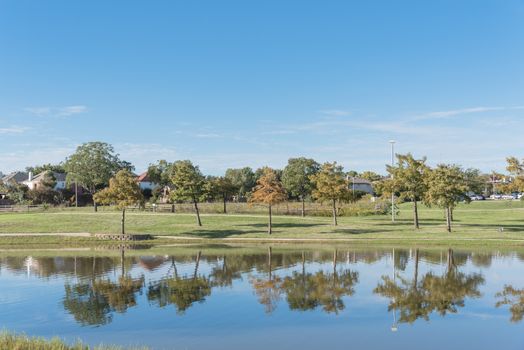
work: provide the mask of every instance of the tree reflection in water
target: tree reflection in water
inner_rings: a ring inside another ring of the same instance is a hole
[[[328,313],[337,313],[344,309],[345,305],[342,299],[345,296],[350,296],[354,294],[354,286],[358,281],[358,273],[349,270],[345,270],[340,273],[337,269],[337,252],[335,251],[333,255],[333,269],[332,273],[321,271],[314,273],[306,273],[305,264],[305,253],[302,254],[302,272],[293,271],[291,275],[283,278],[276,276],[272,276],[271,259],[271,248],[268,249],[268,264],[269,268],[268,279],[252,279],[252,284],[261,304],[265,305],[265,310],[268,314],[274,311],[281,295],[285,295],[288,304],[291,310],[299,310],[303,311],[316,309],[321,306],[324,311]]]
[[[399,322],[404,323],[412,323],[419,319],[429,320],[429,315],[433,312],[437,312],[444,317],[448,313],[456,313],[459,307],[464,307],[465,303],[465,298],[475,298],[480,297],[479,286],[484,283],[484,279],[481,275],[476,273],[468,275],[459,271],[455,265],[452,250],[448,249],[448,259],[446,272],[443,276],[438,276],[430,272],[426,274],[419,280],[418,275],[419,253],[417,248],[414,260],[415,266],[413,279],[410,281],[399,276],[400,283],[397,283],[389,277],[383,276],[382,281],[373,292],[391,299],[388,309],[390,311],[400,310],[400,315]]]
[[[359,273],[339,265],[337,251],[275,253],[274,248],[269,247],[266,254],[225,254],[203,257],[201,253],[172,257],[158,258],[159,266],[165,263],[165,277],[148,281],[146,296],[151,305],[162,307],[172,304],[178,314],[184,314],[193,304],[204,302],[211,294],[214,288],[230,287],[247,275],[253,291],[266,313],[272,313],[281,301],[285,301],[291,311],[304,311],[319,310],[323,312],[336,314],[345,309],[345,297],[352,297],[359,280]],[[392,330],[397,330],[397,311],[400,323],[413,323],[420,319],[429,320],[433,312],[443,316],[449,313],[456,313],[465,303],[466,298],[480,297],[479,287],[485,282],[481,274],[468,274],[461,272],[457,266],[470,261],[475,264],[488,264],[490,259],[479,255],[474,263],[471,255],[448,252],[447,265],[445,255],[429,251],[422,254],[416,249],[411,260],[409,252],[402,250],[393,254],[393,277],[383,276],[373,292],[390,299],[387,311],[392,311],[395,318]],[[77,271],[82,271],[81,276],[65,283],[64,308],[82,325],[102,325],[111,322],[113,312],[124,313],[127,309],[136,305],[138,295],[142,293],[145,282],[144,276],[133,278],[126,272],[135,262],[130,258],[124,265],[123,249],[120,261],[121,272],[116,281],[107,277],[109,270],[116,270],[108,265],[111,259],[93,258],[91,267],[91,259],[83,259]],[[507,286],[496,296],[500,298],[497,307],[509,305],[514,323],[524,318],[524,291]],[[354,264],[358,261],[368,264],[378,261],[389,255],[384,251],[366,252],[354,251],[352,255]],[[421,255],[427,261],[448,266],[442,275],[431,272],[420,274],[419,263]],[[38,267],[42,270],[41,275],[55,273],[59,265],[40,258]],[[188,275],[179,273],[178,268],[181,261],[191,261],[195,266]],[[314,266],[307,263],[332,261],[332,268],[307,271]],[[198,272],[202,261],[206,262],[209,272],[204,275]],[[408,264],[414,263],[412,276],[406,277],[404,271]],[[20,270],[24,268],[17,259],[10,264]],[[261,274],[254,276],[248,272],[254,269]],[[351,255],[349,251],[345,254],[349,263]],[[74,271],[76,277],[77,267],[75,258]]]
[[[400,310],[400,317],[398,322],[403,323],[412,323],[420,318],[428,320],[431,312],[431,308],[427,300],[427,292],[423,287],[423,282],[419,282],[418,277],[419,253],[418,248],[415,252],[414,263],[415,261],[414,275],[411,281],[400,276],[396,276],[392,279],[386,276],[382,276],[382,283],[375,288],[373,292],[392,299],[388,307],[388,311],[392,311]],[[397,277],[400,283],[395,282]]]
[[[124,257],[124,249],[122,246],[121,251],[121,274],[116,282],[112,281],[108,278],[98,278],[95,273],[96,257],[93,258],[93,267],[91,279],[81,279],[76,283],[72,284],[68,283],[65,284],[65,296],[63,302],[64,308],[74,316],[75,320],[83,325],[92,325],[94,326],[108,324],[112,319],[112,312],[124,313],[128,308],[136,305],[136,294],[141,293],[144,283],[144,276],[135,279],[125,274]]]
[[[281,294],[280,285],[282,282],[281,278],[277,276],[273,276],[272,271],[272,248],[268,246],[268,278],[251,278],[250,281],[253,287],[255,293],[258,297],[260,303],[265,306],[265,313],[271,313],[275,310]]]
[[[213,286],[221,287],[232,286],[234,280],[241,278],[241,273],[228,265],[227,258],[226,254],[222,258],[222,263],[221,267],[214,267],[211,273],[210,277],[212,281]]]
[[[511,312],[511,316],[510,321],[516,323],[521,321],[524,317],[524,289],[517,289],[509,285],[505,285],[503,290],[495,295],[500,299],[496,304],[496,308],[503,306],[509,305],[509,311]]]
[[[197,255],[193,276],[190,278],[184,278],[179,276],[174,258],[172,258],[172,267],[174,271],[174,277],[169,277],[153,283],[149,287],[147,296],[149,301],[156,303],[160,308],[170,304],[175,305],[178,314],[182,314],[196,302],[203,302],[207,296],[211,295],[211,284],[210,279],[203,276],[198,276],[198,270],[201,257],[200,250]]]

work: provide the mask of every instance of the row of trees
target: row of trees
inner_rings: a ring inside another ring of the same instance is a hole
[[[223,176],[204,176],[198,167],[188,160],[169,162],[163,159],[147,168],[150,180],[159,185],[157,190],[167,194],[167,201],[172,203],[189,201],[193,203],[198,226],[202,225],[198,204],[203,201],[219,200],[223,201],[223,212],[227,212],[226,202],[233,200],[266,205],[269,213],[268,233],[272,232],[271,217],[271,207],[288,199],[300,200],[302,204],[301,216],[305,216],[305,202],[309,199],[331,204],[332,209],[333,225],[337,225],[337,207],[339,203],[357,200],[362,194],[351,191],[349,177],[358,175],[372,181],[377,196],[395,194],[399,201],[413,202],[413,221],[415,229],[419,229],[418,202],[445,210],[447,228],[450,232],[453,219],[453,210],[460,201],[469,201],[468,193],[481,193],[486,187],[486,177],[475,169],[463,169],[457,165],[441,164],[433,168],[426,165],[426,158],[416,159],[410,154],[398,155],[395,165],[385,167],[389,176],[381,176],[370,171],[359,174],[353,171],[346,172],[337,162],[320,164],[309,158],[291,158],[285,168],[281,170],[264,167],[254,171],[250,168],[228,169]],[[95,211],[97,203],[118,205],[122,210],[122,229],[125,215],[125,207],[143,203],[145,199],[132,172],[135,168],[128,162],[120,159],[111,145],[101,142],[89,142],[78,147],[75,153],[68,157],[63,164],[36,167],[31,170],[66,171],[68,184],[78,184],[93,197]],[[524,190],[524,162],[512,157],[507,159],[508,169],[513,179],[506,187],[513,190]]]

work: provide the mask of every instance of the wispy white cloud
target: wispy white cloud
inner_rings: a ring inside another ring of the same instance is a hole
[[[22,144],[12,145],[12,150],[0,152],[0,164],[3,168],[0,170],[5,173],[17,170],[21,170],[28,166],[46,163],[58,163],[62,161],[75,150],[75,146],[60,146],[31,143],[32,144]]]
[[[12,126],[8,127],[0,128],[0,134],[20,134],[25,132],[30,129],[27,127],[15,126]]]
[[[271,131],[267,131],[261,132],[261,134],[266,135],[289,135],[294,134],[297,132],[294,130],[269,130]]]
[[[67,106],[58,108],[58,111],[57,116],[69,116],[87,112],[88,110],[87,106],[81,105],[74,105],[70,106]]]
[[[131,162],[135,165],[137,171],[143,171],[147,169],[148,165],[162,159],[170,161],[180,159],[183,155],[179,152],[177,148],[156,143],[120,143],[115,145],[115,149],[117,153],[119,153],[121,158]]]
[[[442,111],[431,112],[417,116],[412,120],[442,119],[448,118],[452,117],[462,115],[477,113],[481,113],[494,111],[511,110],[519,110],[524,109],[524,106],[502,107],[484,107],[474,107],[457,109]]]
[[[87,112],[88,110],[87,106],[83,105],[69,105],[71,106],[55,107],[44,106],[34,107],[27,107],[23,109],[26,112],[35,116],[42,117],[67,117]]]
[[[327,110],[323,110],[319,111],[320,114],[328,116],[347,116],[351,114],[350,112],[346,110],[334,109],[331,109]]]
[[[216,133],[198,133],[194,134],[194,137],[201,138],[219,138],[223,137],[223,135]]]
[[[42,116],[48,116],[51,112],[51,108],[49,107],[27,107],[23,109],[26,112],[33,115],[41,117]]]

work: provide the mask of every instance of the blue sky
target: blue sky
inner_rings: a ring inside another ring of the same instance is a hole
[[[424,1],[246,0],[136,1],[0,0],[0,171],[8,172],[25,166],[63,160],[80,143],[97,140],[112,143],[123,158],[133,162],[139,171],[158,159],[193,159],[205,173],[219,174],[229,167],[285,166],[288,157],[307,156],[322,162],[336,160],[348,169],[382,171],[390,158],[389,139],[396,139],[398,152],[412,152],[417,156],[427,155],[430,163],[451,162],[488,171],[504,169],[506,155],[524,156],[524,0],[444,0]]]

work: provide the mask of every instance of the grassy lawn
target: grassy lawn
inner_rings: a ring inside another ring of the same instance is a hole
[[[345,239],[355,241],[366,240],[394,242],[415,241],[442,243],[458,241],[469,241],[473,244],[481,244],[491,242],[513,244],[524,244],[524,203],[519,201],[487,201],[462,204],[454,211],[454,232],[450,234],[445,231],[444,213],[441,209],[420,207],[421,230],[415,231],[412,227],[412,215],[410,203],[401,205],[397,222],[393,224],[389,216],[341,217],[337,227],[332,226],[330,217],[315,217],[275,216],[272,240],[301,239]],[[129,233],[147,233],[157,236],[170,236],[194,238],[215,239],[220,238],[267,239],[267,216],[256,214],[227,215],[221,214],[202,214],[203,227],[197,227],[194,214],[153,213],[147,212],[131,212],[127,214],[126,226]],[[13,233],[73,233],[78,232],[101,233],[119,233],[120,213],[111,211],[94,212],[84,209],[31,213],[0,213],[0,234]],[[504,231],[498,232],[502,226]]]

